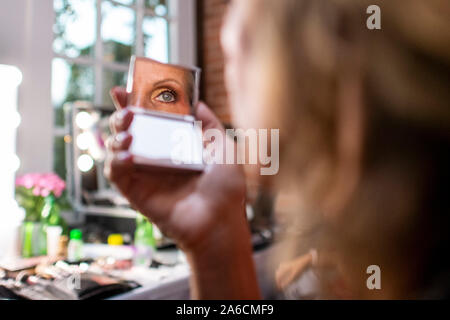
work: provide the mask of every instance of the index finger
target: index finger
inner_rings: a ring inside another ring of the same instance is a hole
[[[112,133],[116,134],[123,131],[127,131],[130,126],[132,122],[134,117],[133,112],[126,108],[123,109],[115,112],[110,116],[109,120],[110,128],[112,132]]]

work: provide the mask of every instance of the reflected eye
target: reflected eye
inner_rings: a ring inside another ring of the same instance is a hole
[[[155,98],[155,100],[166,103],[170,103],[175,101],[175,94],[172,92],[167,90],[162,92]]]

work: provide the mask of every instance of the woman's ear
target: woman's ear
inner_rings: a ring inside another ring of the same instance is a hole
[[[358,186],[360,179],[362,169],[364,134],[364,114],[362,77],[356,63],[354,66],[338,74],[338,82],[336,98],[336,137],[335,141],[336,151],[336,159],[333,179],[331,188],[326,198],[324,211],[326,218],[335,219],[339,217],[347,205]]]

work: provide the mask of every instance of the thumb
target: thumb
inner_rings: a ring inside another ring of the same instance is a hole
[[[224,131],[224,127],[220,121],[210,108],[204,103],[203,102],[199,102],[196,109],[196,119],[202,121],[202,126],[203,130],[212,129],[218,129],[222,131]]]

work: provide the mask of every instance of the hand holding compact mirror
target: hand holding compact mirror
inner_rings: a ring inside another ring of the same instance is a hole
[[[132,57],[127,87],[128,97],[128,107],[134,112],[134,118],[129,130],[133,138],[130,150],[136,164],[151,168],[162,168],[179,170],[198,171],[203,171],[201,128],[195,126],[195,110],[198,100],[200,69],[193,67],[189,68],[162,63],[151,59],[139,57]]]

